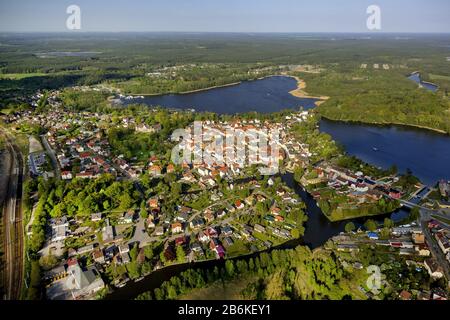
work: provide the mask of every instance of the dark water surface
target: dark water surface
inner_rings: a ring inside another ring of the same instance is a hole
[[[273,76],[264,79],[252,81],[245,81],[237,85],[218,88],[186,94],[172,94],[157,96],[147,96],[143,98],[137,98],[130,100],[120,99],[124,104],[137,103],[142,103],[151,106],[159,106],[178,109],[194,109],[197,111],[207,111],[222,114],[231,114],[255,111],[262,113],[269,113],[278,111],[284,109],[297,109],[302,106],[305,110],[314,108],[316,99],[304,98],[298,98],[288,93],[297,88],[297,82],[294,78],[282,76]]]
[[[441,179],[450,180],[450,136],[423,129],[399,126],[380,126],[339,122],[331,121],[323,119],[320,123],[320,130],[331,135],[333,139],[342,144],[348,153],[357,157],[370,164],[387,169],[394,165],[396,165],[400,172],[404,172],[408,169],[412,170],[413,174],[419,178],[422,182],[431,186],[435,184]],[[373,151],[375,147],[377,151]]]
[[[436,92],[439,88],[438,86],[432,83],[422,81],[420,74],[421,73],[414,73],[407,77],[411,80],[422,86],[426,89],[433,92]]]

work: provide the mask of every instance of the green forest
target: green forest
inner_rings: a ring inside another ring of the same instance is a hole
[[[360,71],[348,73],[343,73],[333,70],[319,74],[298,74],[306,81],[308,93],[315,95],[328,95],[330,99],[318,107],[317,111],[324,117],[329,119],[379,124],[400,124],[417,126],[436,129],[450,134],[450,99],[440,90],[436,93],[429,92],[422,88],[419,88],[417,84],[407,78],[407,73],[391,71]]]
[[[308,247],[299,246],[294,249],[282,250],[274,250],[269,253],[264,252],[253,258],[246,260],[227,260],[223,267],[215,267],[211,269],[201,270],[190,269],[170,279],[152,292],[146,292],[136,298],[140,300],[157,299],[157,300],[176,299],[194,290],[204,288],[217,282],[227,283],[235,279],[248,284],[241,293],[243,299],[266,299],[277,300],[300,299],[343,299],[362,298],[361,293],[356,290],[356,284],[350,285],[350,280],[354,280],[354,275],[345,271],[333,255],[325,251],[312,252]],[[225,299],[228,297],[219,297]]]

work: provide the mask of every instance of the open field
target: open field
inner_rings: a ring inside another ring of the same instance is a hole
[[[31,77],[37,77],[44,76],[47,74],[43,73],[15,73],[1,74],[0,72],[0,79],[1,79],[19,80]]]
[[[30,153],[39,152],[44,150],[42,145],[40,141],[35,137],[34,136],[30,136],[29,139],[29,151]]]
[[[450,76],[441,75],[433,74],[429,74],[430,79],[433,80],[441,80],[450,81]]]
[[[241,277],[241,278],[228,282],[217,282],[205,288],[195,289],[190,292],[179,297],[179,300],[239,300],[243,299],[241,292],[245,289],[247,285],[256,279],[249,277]]]

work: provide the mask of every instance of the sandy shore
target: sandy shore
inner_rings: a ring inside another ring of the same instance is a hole
[[[285,75],[287,76],[296,79],[298,86],[297,88],[289,92],[292,95],[299,98],[309,98],[321,100],[315,102],[315,105],[318,106],[322,104],[328,100],[330,98],[327,96],[312,96],[310,95],[305,91],[306,87],[306,82],[298,77],[290,75]]]

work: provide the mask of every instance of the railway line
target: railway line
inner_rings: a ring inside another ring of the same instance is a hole
[[[6,265],[5,270],[4,283],[5,293],[3,298],[6,300],[16,300],[20,299],[21,292],[22,288],[24,263],[24,238],[22,208],[22,187],[24,176],[24,161],[21,151],[11,138],[5,135],[6,145],[12,161],[9,168],[8,180],[6,195],[4,202],[2,215],[4,230],[4,247]]]

